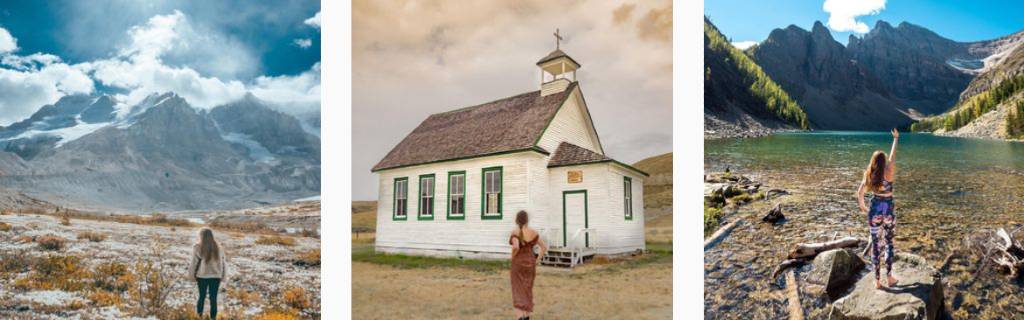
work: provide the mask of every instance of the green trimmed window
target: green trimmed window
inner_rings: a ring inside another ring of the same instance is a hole
[[[393,189],[393,220],[407,220],[408,196],[408,178],[403,177],[401,178],[395,178]]]
[[[624,177],[624,212],[626,220],[632,220],[633,216],[632,193],[632,181],[630,177]]]
[[[460,220],[465,219],[466,207],[465,199],[466,201],[466,175],[465,171],[453,171],[448,173],[447,219]]]
[[[419,191],[418,214],[418,218],[421,220],[432,220],[434,215],[435,185],[435,174],[419,175]]]
[[[502,178],[503,171],[502,167],[492,167],[482,169],[482,212],[482,219],[502,219],[502,202],[503,198],[502,189],[503,185]]]

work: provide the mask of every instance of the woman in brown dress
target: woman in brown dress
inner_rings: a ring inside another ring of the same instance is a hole
[[[517,319],[522,320],[528,320],[533,310],[533,283],[536,273],[536,268],[547,251],[547,247],[537,232],[531,228],[527,227],[528,215],[526,211],[518,211],[516,218],[518,228],[512,231],[510,237],[510,242],[512,246],[511,261],[511,282],[513,301]],[[540,255],[535,255],[532,249],[536,246],[540,246]]]

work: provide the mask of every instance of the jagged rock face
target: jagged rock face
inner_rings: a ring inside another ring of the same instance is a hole
[[[991,88],[1005,80],[1024,73],[1024,45],[1016,44],[993,65],[987,68],[972,80],[964,91],[960,95],[960,102],[964,101],[975,95]],[[1024,35],[1024,31],[1020,34]]]
[[[106,122],[112,119],[113,104],[109,97],[105,96],[97,98],[81,95],[64,96],[54,104],[44,106],[28,118],[0,129],[0,151],[12,152],[26,159],[31,159],[57,145],[61,139],[58,135],[38,134],[30,134],[34,132],[40,132],[53,131],[73,127],[83,122],[89,123]]]
[[[791,128],[766,109],[763,102],[752,96],[743,79],[748,76],[729,57],[727,53],[712,49],[709,45],[709,34],[705,31],[704,40],[704,64],[705,68],[704,89],[704,102],[705,130],[711,130],[715,123],[725,124],[731,127],[739,127],[739,130],[749,130]],[[708,28],[716,28],[709,21],[704,20]]]
[[[32,158],[22,159],[9,153],[0,153],[0,164],[10,163],[20,166],[13,174],[0,174],[0,186],[25,192],[35,197],[58,204],[86,208],[127,210],[131,211],[238,208],[293,200],[320,193],[319,138],[291,140],[297,132],[305,134],[294,117],[277,112],[245,109],[234,115],[239,123],[249,122],[258,123],[257,128],[273,127],[269,135],[279,139],[262,139],[246,146],[228,140],[211,114],[194,108],[174,93],[149,97],[120,117],[114,112],[115,101],[101,98],[80,108],[55,108],[81,115],[78,125],[92,131],[44,148]],[[275,161],[261,162],[251,158],[249,148],[273,149],[280,152],[267,151]],[[91,121],[112,120],[94,125],[84,125],[87,113]],[[279,143],[270,148],[263,148],[263,143]],[[254,98],[248,103],[263,104]],[[289,142],[299,143],[290,147]]]
[[[830,33],[820,22],[816,22],[812,30],[808,31],[792,25],[784,29],[776,29],[769,35],[768,39],[748,51],[757,63],[794,98],[803,106],[813,126],[818,129],[868,130],[880,130],[909,124],[911,119],[900,111],[896,99],[870,71],[853,59],[842,45],[833,39]]]
[[[297,118],[282,113],[271,109],[250,95],[239,101],[214,108],[210,111],[210,115],[217,123],[221,131],[227,134],[240,134],[258,143],[274,154],[299,156],[318,160],[320,156],[320,142],[318,138],[306,132]]]
[[[904,22],[894,28],[886,22],[880,20],[873,29],[861,39],[851,37],[847,50],[852,58],[862,65],[883,82],[887,90],[897,97],[902,108],[911,109],[922,115],[931,115],[944,112],[954,105],[960,93],[972,79],[973,75],[950,65],[951,61],[977,61],[983,57],[970,53],[970,44],[957,42],[940,36],[929,30],[909,23]]]

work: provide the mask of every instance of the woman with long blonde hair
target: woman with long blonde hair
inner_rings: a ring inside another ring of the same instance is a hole
[[[894,247],[892,242],[896,223],[893,198],[893,186],[895,167],[895,156],[899,134],[898,130],[892,129],[893,140],[891,150],[887,157],[884,151],[878,150],[873,153],[856,195],[861,212],[867,215],[870,236],[871,258],[874,268],[876,289],[882,289],[880,278],[880,255],[884,250],[887,270],[887,286],[891,287],[897,284],[897,279],[892,276],[893,251]],[[869,208],[865,203],[865,194],[869,190],[872,194]]]
[[[196,309],[199,316],[202,317],[205,301],[207,296],[209,297],[210,307],[210,319],[216,319],[217,313],[217,296],[221,281],[226,280],[226,263],[224,251],[215,239],[212,230],[208,228],[202,228],[199,233],[199,241],[193,247],[192,257],[190,265],[190,275],[197,283],[199,291],[199,296]]]

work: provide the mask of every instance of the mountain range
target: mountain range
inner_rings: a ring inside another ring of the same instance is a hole
[[[126,106],[110,96],[65,96],[54,104],[44,106],[27,119],[0,128],[0,189],[22,193],[59,205],[90,209],[136,211],[214,209],[233,209],[292,200],[320,194],[320,160],[319,117],[309,116],[313,123],[279,111],[250,94],[237,101],[206,110],[194,108],[183,98],[173,93],[152,94],[135,105]]]
[[[840,44],[821,22],[815,22],[809,31],[794,25],[773,30],[765,40],[742,52],[755,63],[794,100],[806,114],[811,128],[829,130],[882,130],[895,127],[907,127],[913,123],[942,115],[978,94],[989,90],[1000,82],[1019,73],[1022,62],[1015,56],[1023,53],[1020,45],[1024,40],[1024,31],[995,39],[975,42],[956,42],[923,27],[905,21],[894,27],[886,21],[878,21],[872,29],[861,37],[850,36],[847,45]],[[728,81],[706,81],[705,90],[722,91],[724,86],[744,86]],[[706,54],[704,66],[715,65],[714,61],[709,62]],[[705,99],[705,104],[714,104],[719,102]],[[754,105],[748,108],[768,107]],[[755,112],[750,117],[759,118]]]

